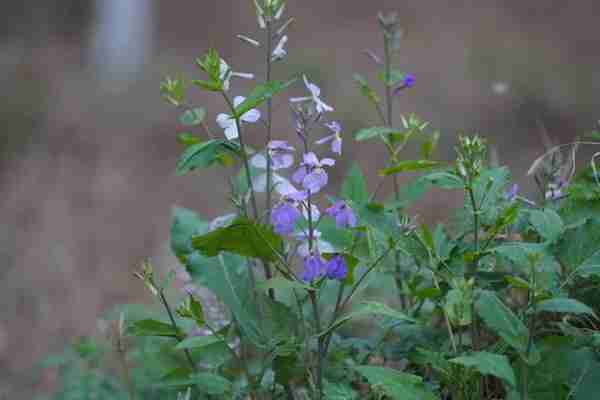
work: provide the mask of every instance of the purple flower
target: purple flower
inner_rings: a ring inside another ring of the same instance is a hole
[[[312,152],[304,154],[302,163],[293,175],[292,180],[298,184],[302,184],[303,188],[309,191],[313,194],[318,192],[328,183],[328,175],[322,166],[332,166],[335,164],[335,160],[329,158],[325,158],[320,161],[314,153]]]
[[[285,200],[274,207],[271,213],[271,223],[273,224],[275,232],[282,235],[289,235],[293,232],[295,224],[301,216],[301,214],[294,204],[286,200]]]
[[[288,168],[293,165],[294,159],[293,152],[295,151],[294,147],[290,146],[287,141],[279,140],[271,140],[267,146],[267,151],[269,152],[272,162],[271,166],[273,170],[276,170]],[[252,157],[251,162],[252,166],[259,169],[267,169],[267,159],[263,153],[259,153]]]
[[[568,183],[564,178],[560,178],[557,183],[552,183],[548,184],[548,189],[545,194],[545,198],[548,200],[558,200],[564,196],[563,188],[564,190],[568,184]]]
[[[334,133],[327,136],[317,141],[316,144],[323,144],[331,142],[331,151],[341,156],[342,152],[342,144],[341,131],[342,129],[340,123],[336,121],[333,121],[325,124],[326,127]]]
[[[416,80],[415,76],[409,73],[408,73],[406,74],[405,74],[403,79],[401,85],[394,89],[393,94],[395,96],[399,94],[402,90],[413,87],[415,85],[416,81]]]
[[[505,198],[506,200],[511,202],[515,200],[517,198],[519,189],[519,185],[515,183],[511,187],[505,194]]]
[[[334,111],[333,107],[330,106],[323,102],[320,97],[320,88],[307,80],[306,76],[303,76],[304,83],[311,95],[310,96],[295,98],[291,98],[289,102],[301,102],[308,101],[312,100],[315,105],[317,112],[321,114],[327,112]]]
[[[317,278],[323,274],[325,268],[325,264],[319,253],[314,253],[307,256],[304,260],[304,264],[303,279],[306,283],[312,281]]]
[[[327,214],[332,217],[335,218],[337,227],[339,228],[350,227],[355,227],[357,223],[357,219],[352,209],[342,200],[338,200],[330,207],[326,211]]]
[[[348,272],[347,264],[345,258],[341,255],[335,255],[325,266],[327,278],[332,279],[336,279],[341,281],[345,280]]]

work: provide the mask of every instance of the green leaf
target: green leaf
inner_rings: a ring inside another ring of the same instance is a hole
[[[181,337],[182,333],[180,330],[176,330],[171,324],[166,323],[152,319],[145,319],[136,321],[131,325],[129,326],[128,331],[129,334],[135,336],[148,336],[167,337],[171,337],[176,338]]]
[[[544,254],[547,250],[547,245],[543,243],[512,242],[511,242],[508,242],[489,250],[490,253],[494,253],[509,260],[509,261],[522,268],[528,267],[530,262],[530,258],[536,254]]]
[[[584,277],[588,277],[593,275],[600,276],[600,219],[596,218],[590,218],[584,223],[572,228],[566,230],[561,239],[557,244],[554,252],[561,263],[566,269],[568,273],[576,273],[580,276]]]
[[[388,135],[397,132],[397,130],[392,128],[384,127],[370,127],[372,128],[367,128],[359,130],[355,135],[355,139],[358,141],[364,141],[369,140],[373,138]]]
[[[383,170],[379,172],[379,176],[387,176],[405,172],[414,172],[429,169],[438,166],[439,164],[438,162],[429,160],[406,160],[399,163],[392,167]]]
[[[357,164],[354,164],[347,175],[342,184],[341,195],[344,199],[349,200],[357,204],[364,204],[368,202],[370,195],[368,191],[366,180],[360,168]]]
[[[451,172],[445,171],[435,172],[426,175],[421,178],[422,179],[429,182],[434,185],[439,187],[443,189],[464,189],[464,183],[461,178],[457,175]]]
[[[278,259],[276,250],[282,247],[282,238],[273,232],[272,227],[266,225],[258,224],[244,217],[239,217],[227,227],[220,228],[201,236],[194,236],[192,239],[192,246],[203,254],[209,257],[215,257],[221,252],[225,251],[248,257],[258,258],[267,261],[274,261]]]
[[[582,303],[577,300],[569,298],[552,298],[541,302],[536,305],[536,310],[539,312],[569,313],[574,314],[585,314],[590,315],[597,319],[597,317],[592,308]]]
[[[324,387],[324,400],[354,400],[359,398],[357,393],[349,386],[344,384],[338,383],[332,383],[326,381]]]
[[[366,378],[371,386],[375,386],[383,390],[391,399],[398,400],[436,400],[436,396],[424,386],[423,382],[421,377],[389,368],[374,366],[359,366],[354,368],[359,374]]]
[[[476,309],[479,315],[488,327],[497,334],[509,345],[519,352],[526,361],[531,364],[537,363],[541,356],[534,345],[532,345],[527,358],[527,352],[529,337],[529,332],[527,328],[519,318],[498,298],[494,292],[482,290],[476,302]]]
[[[225,378],[219,375],[210,373],[196,373],[189,378],[172,380],[167,382],[155,385],[159,387],[180,387],[193,386],[203,393],[214,396],[223,396],[231,394],[233,386],[231,382]],[[226,398],[225,396],[220,398]]]
[[[507,357],[506,356],[487,352],[476,352],[468,355],[459,357],[449,360],[451,362],[463,365],[475,369],[483,375],[492,375],[501,379],[512,387],[516,387],[516,380],[514,372]]]
[[[440,133],[436,131],[428,138],[423,142],[421,149],[423,158],[428,159],[430,159],[439,141],[440,135]]]
[[[209,335],[211,336],[195,336],[189,337],[177,344],[175,348],[178,349],[195,349],[205,347],[217,343],[224,341],[220,338],[215,336]]]
[[[312,291],[315,289],[308,285],[302,283],[298,281],[294,281],[281,277],[277,277],[258,283],[256,288],[265,292],[271,289],[292,289]]]
[[[200,143],[203,141],[201,139],[191,133],[187,132],[184,132],[177,135],[177,142],[187,147],[196,144]]]
[[[541,237],[550,242],[557,240],[563,232],[564,226],[561,217],[554,211],[550,209],[546,209],[544,210],[534,210],[530,211],[529,219],[531,224]]]
[[[357,83],[362,94],[369,99],[372,103],[377,104],[381,102],[380,98],[377,94],[371,87],[368,82],[366,78],[365,78],[359,74],[354,74],[353,77],[354,81]]]
[[[243,115],[250,110],[260,105],[267,100],[272,98],[277,94],[283,91],[296,82],[298,78],[295,78],[288,81],[270,81],[256,87],[246,99],[245,101],[238,105],[235,109],[234,117],[240,118]]]
[[[415,322],[415,320],[400,311],[397,311],[382,303],[371,301],[367,301],[356,306],[354,310],[347,314],[339,318],[326,330],[318,334],[318,336],[322,336],[337,329],[350,320],[368,316],[381,315],[397,320],[409,322]]]
[[[386,74],[384,70],[378,71],[377,78],[388,86],[391,87],[403,82],[407,74],[397,69],[392,68],[390,71],[389,79],[386,79]]]
[[[236,142],[218,139],[214,139],[192,145],[186,148],[179,158],[176,167],[176,172],[177,176],[181,176],[195,169],[208,167],[218,161],[223,161],[223,158],[239,154],[239,144]]]
[[[189,296],[189,310],[191,313],[193,318],[196,322],[197,325],[200,326],[204,325],[205,320],[204,317],[204,313],[203,308],[201,303],[192,296]]]
[[[180,123],[187,126],[193,126],[200,125],[206,116],[206,109],[199,107],[186,110],[180,117]]]
[[[181,260],[194,251],[191,245],[191,238],[193,235],[202,234],[208,231],[208,223],[201,218],[198,214],[191,210],[183,208],[174,207],[172,213],[171,238],[171,248],[175,255]]]

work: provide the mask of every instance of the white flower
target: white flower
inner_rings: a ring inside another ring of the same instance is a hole
[[[254,79],[254,75],[250,73],[233,72],[230,67],[225,61],[226,60],[220,59],[220,78],[223,83],[223,90],[228,91],[230,87],[230,81],[231,77],[239,77],[245,79]]]
[[[334,110],[334,108],[330,106],[323,102],[320,98],[320,88],[314,84],[308,81],[308,80],[304,74],[303,79],[306,87],[311,94],[311,96],[296,98],[291,98],[290,101],[293,102],[301,102],[311,100],[314,102],[316,109],[318,113],[330,112]]]
[[[224,129],[224,134],[228,140],[233,140],[239,137],[239,133],[233,116],[223,113],[217,115],[216,121],[221,128]],[[261,115],[259,110],[255,109],[250,109],[240,117],[240,124],[243,122],[253,123],[258,121]],[[238,108],[237,107],[245,101],[245,97],[241,96],[234,97],[234,107]]]
[[[287,52],[284,47],[288,40],[288,36],[284,34],[281,38],[275,49],[273,51],[272,56],[272,60],[275,61],[283,59],[287,54]]]

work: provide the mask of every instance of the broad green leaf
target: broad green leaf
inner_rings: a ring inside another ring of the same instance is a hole
[[[334,383],[326,381],[324,385],[324,400],[354,400],[359,398],[359,395],[348,385],[343,384],[339,383]]]
[[[181,144],[187,147],[196,144],[200,143],[203,141],[201,139],[191,133],[187,132],[184,132],[177,135],[177,141]]]
[[[384,127],[370,127],[372,128],[367,128],[359,130],[355,135],[355,139],[358,141],[363,141],[371,139],[377,137],[388,135],[397,132],[397,130],[392,128]]]
[[[379,176],[387,176],[407,172],[415,172],[433,168],[439,165],[439,163],[435,161],[427,160],[407,160],[400,162],[394,166],[383,170],[379,172]]]
[[[282,246],[282,241],[281,237],[273,232],[272,227],[265,225],[258,224],[244,217],[240,217],[228,226],[221,228],[200,236],[194,236],[192,239],[192,246],[203,254],[209,257],[214,257],[224,251],[233,253],[248,257],[258,258],[267,261],[274,261],[278,259],[276,251]]]
[[[564,226],[561,217],[554,211],[550,209],[546,209],[544,210],[534,210],[530,211],[529,219],[531,224],[541,237],[550,242],[557,240],[563,232]]]
[[[217,343],[224,341],[220,338],[215,336],[209,335],[211,336],[193,336],[189,337],[177,344],[176,349],[195,349],[205,347]]]
[[[366,378],[371,386],[381,388],[392,400],[436,400],[436,396],[428,389],[424,385],[421,377],[389,368],[374,366],[359,366],[354,368],[359,374]]]
[[[454,173],[445,171],[439,172],[433,172],[426,175],[420,178],[430,183],[443,189],[464,189],[464,183],[460,177]]]
[[[357,204],[364,204],[368,202],[370,196],[367,188],[367,184],[364,176],[361,171],[360,167],[356,164],[354,164],[347,175],[342,184],[341,195],[344,199],[349,200]]]
[[[188,126],[193,126],[200,125],[206,116],[206,110],[201,107],[198,107],[186,110],[180,117],[181,124]]]
[[[460,364],[475,369],[483,375],[492,375],[501,379],[512,387],[516,387],[516,380],[514,372],[510,363],[506,356],[482,351],[459,357],[449,360],[451,362]]]
[[[494,253],[507,259],[511,262],[522,268],[527,268],[530,262],[529,258],[535,254],[544,254],[547,250],[548,245],[538,243],[516,242],[508,242],[489,250],[490,253]]]
[[[174,207],[172,211],[171,240],[171,248],[175,255],[181,260],[194,251],[191,244],[191,239],[193,235],[202,234],[208,231],[208,223],[201,218],[198,214],[191,210],[183,208]]]
[[[571,349],[568,353],[570,370],[570,379],[573,395],[572,400],[595,400],[600,392],[600,364],[596,352],[590,348],[584,348],[575,350]]]
[[[597,318],[593,310],[593,309],[577,300],[569,298],[552,298],[541,302],[536,305],[536,310],[539,312],[569,313],[574,314],[585,314],[590,315]]]
[[[291,289],[312,291],[314,288],[308,285],[302,283],[298,281],[294,281],[281,277],[277,277],[258,283],[256,288],[265,292],[271,289]]]
[[[366,78],[365,78],[359,74],[353,74],[353,78],[358,85],[360,90],[363,95],[369,99],[372,103],[377,104],[381,102],[380,98],[377,94],[371,87],[368,82]]]
[[[170,381],[156,385],[158,387],[182,387],[193,386],[201,392],[213,396],[223,396],[230,395],[233,387],[232,383],[221,375],[211,373],[201,372],[202,373],[197,373],[186,379],[179,379]],[[230,398],[228,397],[220,397],[223,398]]]
[[[232,141],[217,139],[211,140],[191,145],[185,149],[179,158],[176,167],[176,175],[181,176],[195,169],[208,167],[217,162],[221,162],[228,157],[239,154],[239,144]]]
[[[267,100],[272,98],[277,94],[285,90],[297,81],[297,77],[288,81],[270,81],[256,87],[244,102],[243,102],[236,107],[234,116],[240,117],[250,110],[260,105]]]
[[[519,318],[498,298],[494,292],[481,290],[475,304],[477,312],[488,327],[499,336],[509,345],[519,352],[524,359],[531,364],[538,363],[540,356],[534,344],[532,345],[527,358],[527,352],[529,337],[529,332],[527,328]]]
[[[136,321],[131,325],[129,326],[128,331],[129,334],[135,336],[148,336],[167,337],[171,337],[176,338],[181,337],[182,333],[180,330],[176,330],[171,324],[159,321],[152,319],[145,319]]]
[[[359,318],[378,315],[389,317],[395,320],[411,322],[415,322],[415,320],[400,311],[397,311],[382,303],[371,301],[367,301],[361,303],[357,306],[349,313],[339,318],[326,330],[320,333],[318,336],[322,336],[337,329],[348,321]]]
[[[588,277],[593,275],[600,276],[600,219],[596,218],[591,218],[575,227],[566,230],[561,239],[555,248],[555,253],[557,258],[566,269],[568,273],[575,273],[583,277]]]

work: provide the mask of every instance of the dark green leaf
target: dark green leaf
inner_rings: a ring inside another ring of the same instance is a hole
[[[177,163],[176,170],[176,175],[181,176],[195,169],[207,167],[218,161],[223,161],[223,158],[239,154],[239,146],[236,142],[218,139],[211,140],[195,144],[187,147],[181,155]]]
[[[534,210],[530,211],[529,219],[532,225],[541,237],[550,242],[557,240],[562,233],[564,226],[561,217],[554,211],[550,209],[545,209],[543,210]]]
[[[193,251],[191,244],[191,239],[193,235],[203,234],[208,231],[208,223],[201,218],[198,214],[193,211],[184,208],[174,207],[172,213],[171,240],[171,248],[172,250],[178,258],[183,259]]]
[[[358,373],[366,378],[369,382],[371,386],[376,386],[383,390],[391,399],[398,400],[436,400],[436,396],[428,389],[424,385],[421,378],[418,376],[402,372],[394,369],[375,366],[359,366],[354,368]]]
[[[569,298],[552,298],[541,302],[536,305],[536,310],[539,312],[549,312],[562,313],[581,314],[585,314],[590,315],[597,318],[593,310],[588,306],[584,304],[577,300]]]
[[[195,349],[205,347],[216,343],[223,342],[221,338],[213,336],[191,336],[177,344],[176,349]]]
[[[176,338],[181,337],[182,333],[181,331],[177,330],[170,324],[151,319],[146,319],[142,320],[136,321],[128,327],[128,333],[134,336],[147,336],[170,337]]]
[[[277,249],[281,248],[282,242],[281,237],[273,232],[272,227],[264,225],[258,224],[244,217],[240,217],[226,227],[220,228],[201,236],[194,236],[192,239],[192,246],[207,256],[214,257],[220,253],[226,251],[248,257],[258,258],[267,261],[274,261],[278,259],[277,253]]]
[[[516,381],[514,372],[507,357],[506,356],[487,352],[476,352],[471,354],[459,357],[449,360],[451,362],[457,363],[475,369],[483,375],[492,375],[498,377],[511,386],[516,388]]]

